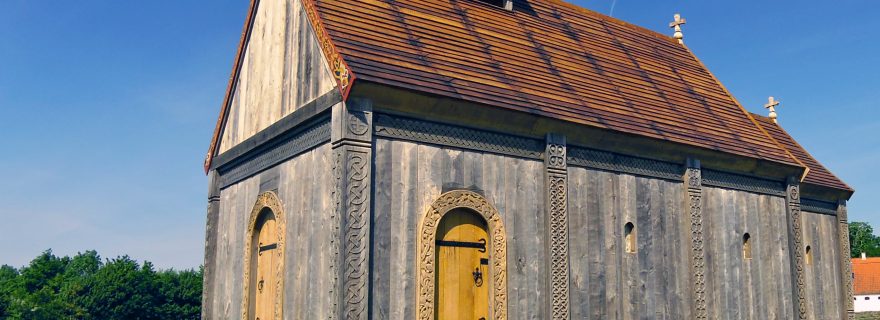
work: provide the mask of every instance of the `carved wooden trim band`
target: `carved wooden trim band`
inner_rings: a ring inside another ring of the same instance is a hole
[[[792,268],[792,276],[794,299],[793,306],[798,319],[807,319],[806,293],[804,267],[803,246],[801,224],[802,219],[801,214],[799,181],[795,178],[790,178],[788,183],[786,196],[789,227],[789,245]]]
[[[545,178],[547,189],[545,198],[547,211],[545,217],[546,234],[549,277],[550,319],[561,319],[568,320],[570,316],[569,299],[569,248],[567,198],[567,162],[565,137],[548,133],[545,151]]]
[[[702,184],[706,186],[718,187],[758,193],[779,196],[785,196],[785,184],[782,182],[763,179],[708,169],[702,169]]]
[[[854,316],[853,285],[850,242],[849,235],[848,216],[846,202],[842,200],[838,202],[837,214],[839,226],[838,233],[838,237],[840,254],[839,259],[841,267],[841,274],[842,280],[841,284],[843,304],[842,319],[847,319],[852,320]]]
[[[370,247],[372,176],[372,120],[371,103],[367,101],[350,101],[333,107],[331,127],[334,177],[336,182],[333,189],[334,212],[331,218],[336,224],[331,231],[333,239],[330,247],[332,256],[330,269],[334,278],[330,294],[334,305],[330,317],[353,320],[369,320],[370,264]]]
[[[487,245],[490,253],[490,272],[489,276],[492,280],[490,290],[490,312],[489,319],[496,320],[507,320],[507,249],[506,232],[499,213],[482,195],[471,191],[461,190],[455,190],[444,193],[433,203],[423,217],[419,226],[417,245],[416,269],[417,274],[416,289],[416,319],[423,320],[434,320],[435,288],[435,270],[436,264],[435,245],[438,224],[445,214],[454,209],[463,208],[471,210],[482,216],[487,223],[491,240]]]
[[[801,210],[807,212],[829,215],[837,216],[837,204],[823,201],[804,198],[801,198]]]
[[[690,258],[691,258],[690,270],[692,275],[692,292],[693,300],[692,319],[697,319],[701,320],[708,319],[705,273],[705,261],[702,204],[702,171],[698,160],[689,159],[687,167],[684,176],[684,184],[686,189],[687,199],[686,199],[690,214],[691,248]]]
[[[382,114],[375,117],[375,135],[379,136],[460,148],[533,159],[543,159],[544,142],[539,140],[456,126]]]
[[[279,141],[264,148],[256,149],[250,154],[244,156],[241,161],[237,161],[227,166],[217,168],[220,175],[220,187],[225,188],[231,185],[272,167],[286,160],[305,152],[329,141],[330,137],[330,122],[325,118],[310,126],[306,127],[287,136],[281,137]]]
[[[650,159],[636,157],[610,152],[578,147],[568,147],[568,164],[572,166],[578,166],[610,171],[664,179],[677,181],[681,181],[682,166],[678,164]]]
[[[256,223],[263,209],[268,208],[274,214],[276,222],[276,233],[278,238],[277,245],[277,249],[273,250],[271,254],[277,255],[278,262],[275,272],[276,287],[277,289],[276,294],[274,315],[273,319],[278,320],[282,319],[284,299],[284,283],[283,279],[285,250],[286,221],[282,203],[274,192],[268,191],[259,195],[249,217],[246,236],[244,255],[244,264],[243,293],[241,319],[250,319],[249,314],[250,281],[252,246],[253,235],[256,227]]]

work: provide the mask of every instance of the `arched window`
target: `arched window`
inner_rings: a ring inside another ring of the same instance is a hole
[[[416,319],[426,320],[459,319],[507,319],[506,234],[499,212],[481,195],[472,191],[456,190],[442,194],[431,206],[423,218],[419,228],[416,264],[416,292],[417,296]]]
[[[811,265],[813,260],[811,248],[808,244],[805,249],[805,264],[807,265]]]
[[[750,234],[746,232],[743,236],[743,258],[746,259],[751,259],[752,257],[752,251],[750,239]]]
[[[282,276],[284,268],[284,222],[281,204],[274,192],[265,192],[259,196],[251,212],[248,227],[248,235],[246,242],[244,261],[244,277],[242,311],[242,319],[259,319],[263,320],[282,319],[282,309],[283,283]]]
[[[628,253],[635,253],[637,248],[636,241],[636,233],[634,225],[632,222],[627,222],[624,228],[625,250]]]

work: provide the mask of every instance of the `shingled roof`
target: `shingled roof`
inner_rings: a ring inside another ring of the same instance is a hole
[[[781,126],[774,122],[769,118],[755,114],[752,115],[765,130],[777,141],[793,154],[802,163],[810,169],[803,181],[805,183],[853,192],[853,189],[832,173],[817,160],[789,135]]]
[[[756,158],[797,165],[787,152],[761,131],[749,115],[690,51],[669,37],[564,2],[553,0],[517,1],[512,12],[477,0],[316,0],[315,4],[324,27],[341,55],[358,79],[512,109],[574,122]]]
[[[690,51],[670,37],[557,0],[515,0],[514,10],[509,11],[478,0],[302,0],[317,32],[329,62],[336,73],[344,97],[358,81],[366,81],[569,121],[576,123],[795,166],[803,165],[759,127],[756,121]],[[205,169],[216,151],[216,140],[223,124],[219,123]]]

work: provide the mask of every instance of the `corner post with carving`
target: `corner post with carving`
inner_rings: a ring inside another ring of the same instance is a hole
[[[807,319],[806,311],[807,313],[805,294],[805,283],[804,264],[801,223],[801,212],[799,188],[799,180],[795,177],[789,177],[787,184],[786,201],[787,205],[788,219],[789,251],[790,255],[793,293],[793,305],[795,314],[798,319]]]
[[[546,139],[545,157],[546,213],[545,225],[549,273],[549,293],[550,319],[569,319],[569,258],[568,253],[569,249],[567,199],[567,167],[566,142],[564,136],[553,134],[547,134]]]
[[[333,220],[340,229],[333,228],[331,248],[334,257],[330,272],[336,277],[332,287],[331,298],[334,307],[330,317],[353,320],[369,318],[368,312],[370,283],[369,263],[370,259],[371,202],[372,134],[372,106],[370,101],[352,98],[333,107],[331,137],[333,152],[333,170],[336,183],[333,191],[334,207]]]
[[[220,204],[220,177],[216,169],[209,171],[209,181],[205,244],[204,268],[203,281],[202,306],[201,319],[209,319],[216,317],[212,312],[212,304],[209,298],[213,298],[214,271],[216,268],[215,262],[216,250],[216,242]]]
[[[846,200],[838,200],[837,216],[839,224],[838,237],[840,252],[840,267],[842,279],[841,284],[843,304],[846,307],[842,311],[841,319],[848,319],[852,320],[854,316],[853,285],[851,253],[849,234],[848,217],[846,204]]]
[[[691,285],[692,293],[692,319],[708,319],[706,295],[705,268],[705,259],[703,229],[702,198],[702,181],[700,161],[699,160],[688,158],[684,178],[687,196],[686,200],[690,215],[691,248],[690,253],[690,271],[693,278]]]

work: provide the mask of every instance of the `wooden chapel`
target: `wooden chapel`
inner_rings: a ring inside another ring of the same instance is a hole
[[[675,17],[673,38],[557,0],[252,0],[205,166],[209,179],[204,280],[203,319],[840,319],[853,317],[846,203],[854,191],[811,156],[774,119],[748,113],[682,42],[681,18]]]

